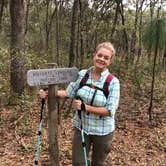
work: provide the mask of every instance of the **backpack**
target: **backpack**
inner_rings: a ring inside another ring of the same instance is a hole
[[[80,82],[78,90],[79,89],[83,87],[83,86],[87,86],[93,89],[95,89],[95,91],[92,98],[90,105],[93,105],[94,98],[96,94],[97,90],[103,91],[104,94],[107,100],[109,93],[109,87],[110,83],[112,80],[114,76],[112,76],[114,75],[110,73],[105,80],[104,85],[103,83],[103,88],[100,88],[92,84],[88,84],[86,83],[89,77],[89,70],[88,70]]]

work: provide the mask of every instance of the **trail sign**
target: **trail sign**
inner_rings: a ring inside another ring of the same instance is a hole
[[[27,79],[28,85],[32,86],[49,85],[64,83],[71,82],[71,81],[75,81],[77,77],[78,71],[79,70],[75,67],[71,68],[59,68],[45,69],[29,70],[27,73]]]
[[[57,139],[58,132],[58,121],[57,123],[58,115],[58,105],[57,107],[58,100],[56,100],[55,94],[57,94],[57,84],[70,82],[75,81],[76,81],[78,73],[78,69],[74,67],[72,68],[51,68],[47,69],[29,70],[27,73],[27,79],[28,85],[33,86],[48,85],[48,129],[49,135],[48,133],[49,139],[50,159],[50,165],[59,166],[59,162],[57,162],[59,159],[58,137]],[[39,162],[38,161],[38,153],[37,153],[35,163]],[[55,64],[49,64],[49,67],[55,67]]]

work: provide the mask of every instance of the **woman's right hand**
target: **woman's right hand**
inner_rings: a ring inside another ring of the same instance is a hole
[[[39,97],[43,99],[46,99],[48,96],[48,90],[46,90],[40,89],[39,93]]]

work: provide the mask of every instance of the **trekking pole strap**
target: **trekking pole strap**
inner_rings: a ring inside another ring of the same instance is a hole
[[[35,162],[35,166],[38,165],[38,161],[36,159]]]
[[[85,147],[86,147],[86,143],[84,142],[82,142],[82,146]]]
[[[81,113],[82,107],[81,110],[77,110],[78,115],[81,121]],[[81,103],[82,101],[81,97],[78,96],[77,95],[76,100],[81,100]],[[81,125],[82,127],[82,122]],[[82,103],[81,104],[82,106]]]
[[[81,105],[81,109],[82,111],[86,111],[85,103],[82,101],[80,102],[82,102]]]

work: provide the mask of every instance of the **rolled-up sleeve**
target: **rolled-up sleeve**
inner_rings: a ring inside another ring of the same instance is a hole
[[[77,91],[79,87],[80,82],[85,74],[87,70],[82,70],[78,72],[78,76],[76,77],[78,77],[76,81],[75,82],[71,82],[68,86],[66,90],[66,93],[68,97],[73,98],[76,96]]]
[[[119,105],[120,93],[120,84],[119,80],[115,77],[114,77],[110,84],[109,89],[109,94],[107,100],[106,106],[105,106],[110,112],[110,116],[114,116],[117,109]]]

